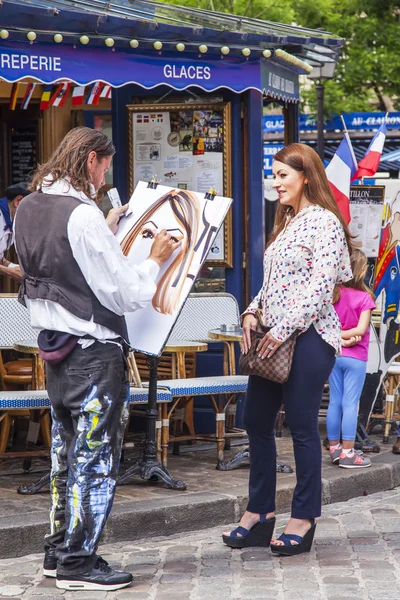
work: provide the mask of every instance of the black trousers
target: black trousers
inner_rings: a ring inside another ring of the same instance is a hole
[[[45,538],[45,548],[55,547],[59,573],[80,573],[90,568],[96,559],[96,550],[103,529],[112,507],[123,438],[129,407],[129,386],[125,359],[121,348],[115,344],[96,342],[84,350],[79,344],[63,362],[55,366],[47,365],[47,387],[51,405],[52,422],[50,535]]]
[[[335,349],[322,339],[313,326],[297,338],[290,376],[286,384],[278,384],[256,376],[250,376],[244,411],[244,422],[249,438],[250,462],[249,500],[247,511],[261,514],[275,511],[276,479],[276,450],[274,429],[278,410],[283,402],[285,408],[286,421],[290,429],[293,440],[297,482],[292,501],[292,518],[307,519],[321,516],[321,443],[318,428],[318,416],[324,385],[328,378],[335,362]]]

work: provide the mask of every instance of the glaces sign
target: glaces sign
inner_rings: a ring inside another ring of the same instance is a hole
[[[196,79],[203,80],[201,79],[209,80],[211,77],[211,70],[209,66],[197,65],[186,65],[179,66],[172,64],[168,64],[164,66],[164,76],[168,79],[187,79],[191,80]]]

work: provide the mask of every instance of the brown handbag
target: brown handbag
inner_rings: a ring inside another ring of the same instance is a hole
[[[269,329],[265,328],[264,331],[250,330],[251,340],[251,346],[247,354],[240,354],[239,365],[241,372],[245,375],[256,375],[277,383],[285,383],[289,377],[298,331],[294,332],[286,341],[282,343],[272,356],[261,359],[258,355],[258,345]]]

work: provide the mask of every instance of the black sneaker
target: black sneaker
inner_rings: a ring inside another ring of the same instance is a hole
[[[81,574],[73,575],[66,575],[57,573],[56,585],[58,589],[72,590],[101,590],[114,591],[126,587],[132,582],[133,578],[131,573],[116,571],[113,570],[104,559],[99,558],[91,570]]]
[[[49,548],[45,550],[45,554],[43,564],[43,576],[55,578],[56,576],[57,564],[57,560],[55,554],[55,548]]]

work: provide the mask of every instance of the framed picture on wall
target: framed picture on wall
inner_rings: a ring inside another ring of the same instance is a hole
[[[179,189],[190,190],[201,193],[207,193],[211,189],[215,190],[219,196],[231,197],[231,120],[230,103],[215,103],[137,104],[128,106],[129,123],[128,146],[128,172],[129,190],[131,196],[139,181],[149,181],[155,176],[161,184]],[[206,263],[209,266],[232,267],[232,215],[230,209],[209,252]]]

